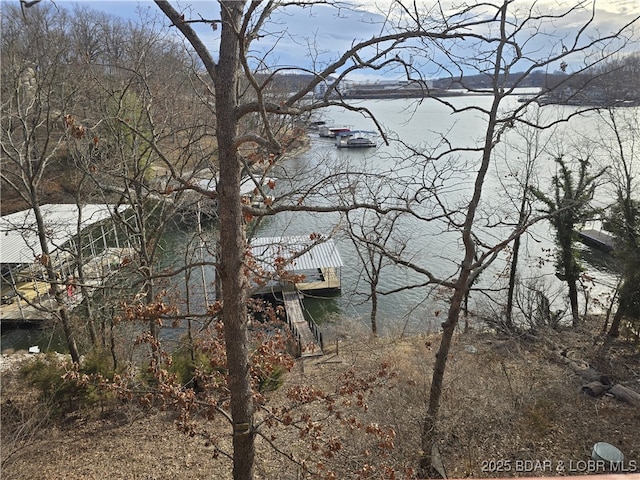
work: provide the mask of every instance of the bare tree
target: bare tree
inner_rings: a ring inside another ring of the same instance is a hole
[[[128,274],[119,291],[101,288],[99,308],[94,311],[82,269],[88,252],[79,230],[75,243],[67,247],[58,246],[73,258],[77,276],[74,280],[89,310],[85,318],[92,347],[98,347],[96,321],[100,313],[111,329],[102,328],[102,344],[113,343],[115,316],[123,300],[154,302],[161,283],[175,274],[159,268],[163,237],[173,217],[189,211],[186,185],[200,178],[214,178],[211,157],[215,151],[214,126],[206,114],[210,109],[200,98],[205,89],[194,70],[194,58],[149,19],[141,25],[129,23],[77,6],[72,15],[45,4],[28,10],[24,19],[17,8],[3,12],[3,25],[17,34],[3,41],[3,148],[12,155],[3,155],[3,208],[11,192],[38,213],[41,203],[55,201],[56,185],[60,183],[69,194],[61,199],[78,204],[78,228],[83,223],[81,205],[91,201],[116,204],[113,214],[119,230],[117,242],[137,246],[136,257],[125,258]],[[66,320],[69,316],[64,294],[64,283],[55,271],[49,279],[59,293]],[[56,45],[56,50],[39,44],[42,38]],[[157,338],[158,326],[156,318],[149,328]],[[43,261],[51,258],[50,251],[43,249]],[[65,320],[63,327],[71,332],[71,321]],[[194,209],[199,196],[190,200]],[[48,227],[40,225],[40,230],[46,234]],[[192,267],[178,267],[178,273]],[[157,154],[159,144],[164,156]]]
[[[608,173],[615,196],[615,201],[606,216],[605,227],[614,232],[618,240],[616,255],[620,258],[623,266],[622,284],[618,292],[618,308],[608,332],[609,336],[618,337],[621,321],[626,316],[633,318],[638,318],[638,293],[639,237],[640,213],[637,195],[638,155],[637,134],[640,128],[638,117],[634,112],[623,109],[608,109],[601,112],[606,130],[600,132],[601,138],[595,140],[602,150],[605,158],[612,162]]]
[[[217,198],[220,215],[220,256],[217,269],[222,289],[223,313],[233,425],[234,463],[234,478],[253,478],[254,442],[252,393],[248,373],[249,369],[246,315],[246,295],[248,283],[243,271],[244,253],[246,247],[244,227],[245,214],[260,214],[247,207],[243,208],[239,192],[241,175],[247,164],[242,147],[254,142],[265,154],[277,156],[283,153],[282,143],[271,126],[274,117],[293,116],[333,103],[339,103],[340,81],[350,72],[364,68],[379,68],[392,64],[406,64],[400,58],[389,54],[409,38],[460,36],[454,29],[444,22],[430,31],[418,22],[398,31],[385,31],[380,35],[365,41],[357,42],[335,60],[312,74],[312,79],[278,103],[272,102],[265,90],[284,69],[274,69],[264,78],[256,76],[250,60],[251,42],[262,37],[271,14],[280,5],[274,1],[266,4],[224,1],[220,1],[221,19],[190,20],[166,1],[157,0],[156,3],[192,46],[203,63],[214,90],[217,121],[218,161],[220,176],[217,192]],[[192,27],[193,22],[207,23],[221,29],[217,61]],[[304,205],[304,201],[294,205],[286,205],[272,208],[270,213],[286,210],[336,210],[334,206],[321,207]],[[324,97],[310,104],[302,104],[303,97],[322,83],[328,83]],[[241,132],[242,120],[252,117],[259,120],[259,134]],[[241,75],[245,78],[248,95],[242,90]],[[301,6],[309,6],[311,2],[303,2]]]
[[[543,132],[537,129],[532,129],[524,124],[515,125],[511,134],[517,139],[511,143],[509,150],[504,152],[507,168],[509,169],[507,174],[499,175],[496,171],[496,176],[505,177],[501,182],[514,181],[519,187],[513,199],[514,203],[519,200],[519,205],[513,205],[518,208],[517,225],[525,226],[531,218],[533,209],[531,203],[531,189],[537,185],[538,179],[536,173],[540,163],[540,157],[546,149],[547,142],[553,137],[553,133],[544,137]],[[510,253],[510,260],[508,268],[508,279],[507,295],[504,318],[504,323],[507,330],[511,330],[515,327],[514,320],[514,301],[519,279],[520,258],[522,245],[522,236],[518,235],[514,240]],[[540,108],[535,108],[533,116],[538,118],[534,122],[540,123]],[[505,192],[508,188],[505,184]],[[510,158],[515,154],[515,158]]]
[[[171,39],[167,31],[154,24],[152,18],[123,32],[118,21],[103,25],[105,39],[93,62],[87,62],[98,117],[92,130],[95,153],[90,163],[83,165],[98,189],[119,208],[114,209],[114,220],[125,233],[127,240],[134,248],[136,261],[128,265],[127,294],[130,304],[152,304],[178,275],[195,267],[189,264],[175,265],[164,259],[163,244],[170,229],[179,229],[180,222],[191,223],[199,213],[198,204],[201,195],[192,195],[190,184],[197,188],[200,181],[208,181],[214,186],[217,167],[210,160],[216,148],[213,132],[215,127],[209,108],[201,99],[203,88],[193,65],[194,60],[181,46]],[[148,325],[152,338],[158,339],[161,318],[153,318]],[[109,75],[104,75],[103,64],[109,65]]]
[[[420,74],[415,56],[403,59],[399,52],[412,50],[406,43],[409,39],[422,39],[439,49],[456,68],[456,76],[464,85],[464,69],[475,69],[489,78],[493,100],[488,108],[468,107],[485,116],[487,127],[478,146],[473,148],[447,146],[446,138],[441,144],[440,150],[422,157],[429,166],[439,160],[473,152],[479,155],[469,197],[457,203],[457,209],[451,209],[434,185],[422,185],[423,195],[415,195],[413,200],[432,194],[443,212],[427,217],[443,219],[460,235],[462,248],[458,272],[449,279],[439,279],[427,269],[401,257],[394,260],[427,277],[427,283],[436,283],[452,289],[449,311],[443,326],[443,336],[437,355],[428,408],[423,429],[424,467],[428,466],[431,449],[437,439],[435,428],[448,352],[464,298],[473,282],[526,226],[520,225],[492,244],[483,239],[477,225],[484,184],[488,174],[494,148],[515,122],[520,122],[526,103],[507,113],[500,112],[503,101],[519,83],[506,83],[513,69],[524,65],[526,74],[582,55],[586,69],[604,57],[589,57],[590,53],[606,45],[612,50],[619,48],[626,28],[595,38],[588,38],[592,17],[573,39],[562,39],[569,47],[562,49],[558,46],[542,59],[534,46],[528,47],[527,35],[535,35],[544,25],[583,11],[584,4],[570,8],[560,14],[541,15],[534,8],[517,10],[512,1],[472,6],[453,13],[435,9],[424,15],[408,5],[398,4],[402,12],[397,30],[362,42],[357,42],[334,62],[315,72],[312,81],[275,104],[264,93],[278,69],[263,80],[254,75],[248,55],[251,40],[259,38],[276,4],[245,4],[241,2],[221,2],[221,19],[189,20],[167,2],[156,0],[157,4],[190,43],[204,64],[215,91],[220,177],[217,193],[221,218],[220,259],[218,271],[222,286],[222,295],[234,435],[234,478],[251,478],[254,453],[250,385],[247,376],[246,296],[247,282],[242,273],[244,241],[243,210],[238,193],[241,173],[245,165],[240,147],[250,142],[256,143],[268,154],[281,154],[281,145],[269,125],[274,116],[297,114],[325,105],[338,103],[341,93],[340,83],[350,72],[365,67],[378,68],[391,65],[401,65],[409,76]],[[273,205],[269,213],[290,210],[330,211],[369,207],[380,211],[406,209],[406,204],[386,207],[366,202],[341,207],[305,205],[306,197],[296,205]],[[195,21],[221,27],[217,62],[190,26]],[[240,132],[241,120],[248,115],[256,115],[260,120],[261,135]],[[327,83],[324,97],[314,103],[303,105],[299,101],[319,83]],[[463,57],[454,44],[454,40],[474,49],[478,54],[472,59]],[[240,74],[246,78],[252,97],[240,97]],[[244,213],[258,214],[245,206]],[[415,218],[427,218],[413,211]],[[328,186],[330,180],[317,185]]]
[[[67,61],[70,51],[70,45],[63,41],[68,23],[68,16],[63,13],[54,12],[53,8],[35,9],[19,13],[15,7],[9,6],[3,14],[2,59],[2,117],[1,146],[3,155],[1,176],[3,187],[12,190],[34,213],[41,254],[40,261],[46,270],[46,281],[51,284],[56,306],[55,316],[61,323],[72,359],[77,363],[80,358],[64,295],[64,285],[60,282],[52,264],[49,233],[41,207],[43,185],[54,170],[53,166],[61,155],[65,144],[65,116],[75,105],[75,90]],[[83,127],[79,126],[73,135],[80,136],[84,135]]]
[[[445,99],[434,99],[450,107],[452,114],[472,111],[483,117],[485,123],[478,142],[470,147],[452,145],[450,139],[443,137],[429,150],[415,151],[413,161],[422,166],[418,178],[426,180],[414,188],[427,193],[411,204],[416,218],[441,225],[438,230],[457,232],[460,252],[450,254],[457,259],[457,270],[447,278],[441,278],[430,268],[410,258],[395,257],[395,261],[425,277],[424,285],[435,284],[448,288],[451,293],[446,321],[442,323],[442,336],[437,353],[427,409],[422,431],[423,456],[421,460],[421,475],[429,474],[438,437],[437,422],[448,355],[465,297],[471,286],[513,240],[521,235],[530,224],[540,218],[510,226],[499,218],[484,198],[497,146],[508,139],[509,132],[518,122],[539,129],[547,129],[558,123],[567,121],[572,114],[541,124],[526,119],[523,114],[531,101],[507,109],[506,102],[509,94],[536,70],[557,66],[567,70],[567,61],[578,56],[585,61],[574,73],[580,73],[604,59],[596,54],[606,45],[614,50],[624,45],[628,30],[638,19],[607,35],[590,37],[586,34],[594,21],[593,14],[573,38],[564,38],[543,57],[533,46],[534,39],[557,19],[565,19],[582,12],[587,5],[581,4],[555,14],[539,14],[535,7],[521,8],[511,0],[471,6],[446,17],[443,21],[454,21],[458,15],[476,22],[475,33],[455,42],[442,41],[438,43],[440,50],[449,63],[440,67],[452,72],[452,76],[464,88],[470,70],[486,78],[491,99],[488,106],[475,105],[459,107]],[[420,12],[406,6],[405,14],[420,19]],[[554,88],[565,88],[566,78],[558,83]],[[517,67],[522,69],[518,77],[511,78]],[[467,188],[460,194],[461,183]],[[431,10],[429,19],[435,18]]]
[[[390,240],[398,219],[400,218],[397,211],[384,215],[372,210],[366,210],[362,212],[349,212],[345,213],[347,234],[351,240],[362,265],[364,277],[369,288],[366,300],[371,302],[370,321],[373,336],[378,336],[378,304],[379,286],[383,269],[391,264],[389,257],[384,254],[392,249]],[[396,255],[401,255],[401,247],[396,250]]]
[[[210,158],[220,175],[214,192],[196,188],[186,170],[174,169],[182,157],[177,153],[185,145],[175,145],[174,154],[154,129],[160,126],[152,96],[146,95],[147,77],[138,85],[131,80],[124,82],[126,88],[115,96],[118,100],[108,117],[126,139],[118,145],[126,145],[126,180],[121,199],[140,204],[140,198],[166,194],[174,185],[151,185],[147,175],[159,161],[169,171],[178,189],[191,189],[203,194],[203,202],[216,202],[220,220],[220,238],[216,269],[221,285],[222,314],[233,437],[234,478],[253,478],[255,449],[254,400],[248,334],[247,296],[248,288],[245,223],[251,217],[288,211],[334,212],[368,208],[380,214],[403,212],[419,222],[439,222],[442,231],[457,234],[461,250],[450,255],[457,267],[452,275],[443,279],[401,252],[389,252],[378,238],[368,244],[389,253],[388,257],[426,278],[422,285],[438,285],[450,289],[452,293],[432,381],[429,402],[422,431],[423,469],[429,469],[431,450],[437,439],[436,426],[448,353],[465,296],[476,279],[531,222],[506,226],[483,208],[483,189],[490,172],[495,146],[502,142],[515,122],[528,123],[522,116],[526,103],[508,112],[501,111],[505,99],[519,83],[507,83],[514,68],[525,65],[525,75],[583,54],[588,66],[601,60],[585,54],[617,40],[625,29],[597,39],[587,39],[587,28],[581,30],[565,50],[559,48],[540,60],[537,47],[527,48],[527,35],[538,33],[546,21],[560,20],[581,9],[582,4],[559,15],[540,15],[536,10],[515,10],[514,1],[477,5],[446,12],[438,6],[427,13],[417,11],[418,5],[396,3],[399,13],[381,26],[381,35],[355,43],[333,61],[323,65],[318,62],[308,81],[276,98],[272,88],[280,74],[293,70],[285,67],[257,68],[253,62],[251,46],[273,28],[267,21],[278,6],[309,6],[315,1],[290,4],[220,1],[220,18],[206,19],[177,10],[169,1],[156,0],[157,5],[195,51],[205,71],[197,79],[199,98],[215,118],[216,159]],[[364,68],[381,69],[399,65],[408,77],[421,76],[419,62],[434,62],[432,51],[442,52],[447,59],[438,66],[451,72],[463,86],[469,69],[487,76],[492,97],[489,107],[460,107],[440,99],[454,114],[473,110],[487,120],[477,146],[455,146],[445,137],[427,153],[414,149],[408,160],[418,167],[420,176],[397,175],[391,180],[396,188],[383,204],[374,198],[354,198],[348,204],[327,202],[329,192],[338,199],[351,189],[356,172],[332,172],[289,201],[273,204],[263,192],[267,209],[259,210],[243,203],[239,189],[243,174],[253,174],[257,190],[263,188],[259,176],[280,160],[294,132],[292,119],[327,105],[343,105],[354,111],[370,112],[342,102],[342,81],[355,71]],[[213,55],[192,26],[202,23],[220,33],[217,55]],[[453,199],[445,197],[461,178],[469,188]],[[320,85],[326,86],[322,95],[309,102],[304,97]],[[136,224],[131,231],[142,239],[145,226]],[[148,261],[144,279],[156,278]],[[166,311],[145,317],[156,323]],[[489,226],[501,226],[500,235],[487,231]],[[257,176],[250,167],[264,165]],[[127,93],[141,84],[141,92]],[[469,51],[477,52],[473,58],[466,57]],[[269,65],[261,59],[259,66]]]

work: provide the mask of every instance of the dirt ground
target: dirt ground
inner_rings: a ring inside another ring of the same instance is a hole
[[[581,392],[585,380],[576,366],[590,366],[592,371],[607,375],[612,381],[640,392],[640,348],[622,338],[606,345],[595,322],[576,331],[546,332],[534,338],[510,338],[476,331],[457,335],[449,358],[441,407],[439,448],[446,473],[450,478],[576,475],[600,473],[599,466],[588,462],[595,442],[609,442],[624,452],[624,470],[640,474],[640,410],[607,395],[594,398]],[[334,390],[340,375],[352,370],[363,378],[387,361],[393,374],[381,380],[363,398],[366,409],[342,402],[345,419],[352,415],[370,428],[393,429],[392,447],[368,439],[364,431],[337,420],[316,404],[306,411],[329,442],[340,442],[333,455],[316,445],[298,429],[262,426],[269,435],[258,439],[256,478],[271,479],[307,478],[299,465],[288,460],[285,453],[312,467],[316,478],[365,478],[363,472],[371,472],[371,478],[391,478],[390,471],[411,473],[420,453],[420,428],[425,409],[438,336],[372,339],[354,329],[341,335],[324,357],[295,364],[281,388],[267,395],[268,406],[288,406],[288,390],[312,387],[326,391]],[[231,478],[230,461],[211,446],[213,436],[223,448],[228,447],[228,424],[222,419],[205,424],[210,439],[184,435],[175,428],[175,413],[120,404],[71,414],[59,422],[28,408],[32,399],[17,380],[15,362],[29,356],[15,354],[2,360],[2,479],[173,479],[182,477],[192,479]],[[21,417],[6,417],[10,412]]]

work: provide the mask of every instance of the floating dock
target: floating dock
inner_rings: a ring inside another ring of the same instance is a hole
[[[322,356],[322,334],[313,320],[307,320],[304,315],[301,291],[330,292],[339,291],[341,287],[340,272],[343,263],[333,239],[314,235],[307,236],[283,237],[266,237],[254,239],[251,243],[251,252],[257,268],[268,281],[254,289],[254,295],[273,295],[281,292],[286,312],[288,325],[298,341],[301,357]],[[286,280],[289,275],[303,279],[295,283]]]
[[[134,253],[132,248],[118,248],[112,247],[106,249],[98,255],[87,261],[83,266],[84,286],[88,288],[86,290],[89,296],[123,265],[132,260]],[[12,303],[0,305],[0,321],[12,323],[28,323],[40,321],[51,318],[53,313],[60,308],[51,294],[47,293],[37,297],[30,302],[15,297]],[[80,289],[77,285],[65,291],[65,305],[70,310],[81,304],[84,299]]]
[[[609,252],[613,250],[615,245],[615,237],[602,231],[590,229],[586,229],[579,232],[578,233],[580,240],[587,245],[605,251]]]

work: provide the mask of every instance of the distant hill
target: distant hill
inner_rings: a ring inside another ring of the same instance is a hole
[[[460,88],[472,90],[479,89],[488,89],[492,87],[493,83],[493,76],[486,74],[467,75],[457,79],[451,78],[441,78],[433,81],[434,87],[442,89],[460,89]],[[555,78],[556,74],[546,74],[541,70],[536,70],[525,76],[525,72],[521,72],[511,73],[508,78],[502,78],[500,83],[506,88],[511,88],[516,86],[525,88],[536,87],[543,88],[551,77]]]
[[[548,73],[542,70],[535,70],[531,72],[515,72],[501,78],[499,84],[506,88],[540,88],[542,92],[549,92],[540,102],[546,103],[604,106],[631,105],[640,105],[640,54],[634,54],[607,65],[600,65],[587,71],[574,74],[559,71]],[[412,98],[443,95],[451,95],[462,90],[480,91],[492,89],[495,80],[491,74],[475,74],[455,78],[451,77],[428,80],[422,82],[401,80],[393,81],[361,82],[344,82],[340,89],[344,98]],[[275,75],[270,89],[272,93],[288,93],[301,89],[316,77],[311,74],[303,73],[299,74],[287,73]],[[320,82],[315,91],[316,95],[325,93],[327,84],[334,82],[334,78],[330,77],[326,82]],[[260,80],[266,80],[267,74],[261,74],[256,76]]]

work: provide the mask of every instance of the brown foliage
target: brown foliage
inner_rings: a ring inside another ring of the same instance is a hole
[[[592,444],[607,440],[620,448],[628,459],[637,459],[640,452],[639,412],[611,397],[591,398],[580,393],[581,380],[564,364],[558,363],[549,345],[561,343],[571,357],[589,362],[596,369],[627,385],[636,380],[640,354],[631,343],[616,341],[608,351],[592,345],[601,325],[593,323],[578,331],[546,332],[545,337],[523,341],[491,334],[473,333],[456,335],[452,348],[450,369],[445,381],[439,445],[447,473],[452,477],[496,477],[496,472],[485,472],[483,461],[510,460],[513,469],[502,476],[528,476],[555,473],[513,471],[516,460],[588,460]],[[435,341],[433,337],[371,339],[349,322],[337,335],[337,353],[328,343],[324,357],[296,362],[278,390],[258,392],[254,434],[258,434],[256,476],[267,479],[330,478],[405,478],[417,462],[420,446],[419,427],[426,405],[432,351],[424,346]],[[149,396],[139,388],[134,399],[147,399],[146,411],[124,401],[92,412],[77,413],[62,426],[44,424],[3,467],[3,478],[125,478],[153,476],[159,479],[174,479],[187,473],[192,478],[229,478],[230,427],[224,414],[224,369],[211,371],[209,365],[225,365],[217,325],[199,349],[209,346],[198,375],[209,383],[206,391],[174,384]],[[34,397],[18,394],[14,384],[3,377],[3,413],[9,399],[13,410],[32,411],[20,402]],[[170,423],[189,420],[181,427],[192,436],[179,434]],[[176,356],[164,358],[165,381],[174,374],[166,364]],[[192,408],[184,418],[172,407]],[[140,373],[122,372],[123,376],[140,381]],[[157,415],[154,406],[172,410],[170,414]],[[3,447],[11,440],[3,423]],[[256,373],[264,372],[265,365],[256,364]]]

